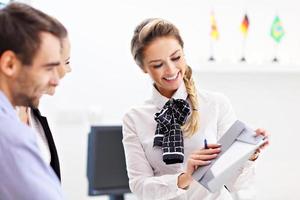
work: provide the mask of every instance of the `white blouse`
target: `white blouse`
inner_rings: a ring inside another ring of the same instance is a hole
[[[27,108],[29,109],[29,124],[36,134],[37,142],[39,148],[41,152],[41,155],[43,159],[46,163],[50,165],[51,159],[51,155],[47,139],[43,128],[39,120],[35,117],[31,108]]]
[[[163,200],[172,199],[180,200],[219,199],[225,200],[236,199],[254,199],[253,184],[254,172],[254,162],[248,161],[240,171],[240,175],[232,180],[232,185],[226,186],[231,192],[223,188],[218,193],[211,193],[196,181],[192,182],[188,189],[180,189],[177,185],[178,176],[185,171],[188,157],[190,153],[204,147],[204,137],[210,143],[216,143],[218,140],[235,121],[237,119],[230,102],[225,96],[220,94],[206,91],[198,92],[200,119],[200,130],[190,138],[184,137],[184,152],[185,158],[184,163],[166,165],[162,159],[162,150],[159,148],[153,148],[153,141],[157,123],[154,119],[154,114],[160,111],[164,105],[169,99],[163,96],[153,87],[153,95],[144,105],[132,109],[123,117],[123,142],[129,179],[129,184],[132,192],[141,200],[155,200],[159,199]],[[176,99],[187,99],[187,94],[185,86],[183,83],[172,97]]]

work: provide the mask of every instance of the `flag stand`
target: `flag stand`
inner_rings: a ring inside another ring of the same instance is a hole
[[[213,62],[215,61],[215,58],[212,56],[210,56],[208,60],[208,61]]]

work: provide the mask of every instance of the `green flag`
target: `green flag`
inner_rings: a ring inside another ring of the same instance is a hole
[[[280,19],[278,16],[276,16],[272,24],[271,31],[270,33],[272,38],[278,43],[280,42],[285,33]]]

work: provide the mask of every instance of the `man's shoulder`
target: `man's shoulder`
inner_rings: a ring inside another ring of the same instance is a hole
[[[21,141],[22,143],[25,141],[31,140],[34,135],[35,134],[31,134],[31,129],[27,126],[19,121],[16,120],[0,114],[0,140],[3,145],[8,144],[10,145],[14,143],[15,144],[19,144]]]

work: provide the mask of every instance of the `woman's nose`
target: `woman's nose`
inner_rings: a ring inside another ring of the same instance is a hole
[[[169,74],[171,74],[175,72],[176,71],[176,67],[175,63],[171,62],[173,61],[168,61],[166,64],[166,69]]]

